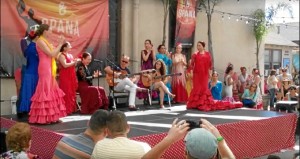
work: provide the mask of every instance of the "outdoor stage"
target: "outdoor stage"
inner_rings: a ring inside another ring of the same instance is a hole
[[[197,121],[201,118],[207,119],[217,127],[238,159],[241,158],[251,158],[273,153],[285,149],[293,148],[295,144],[295,134],[297,118],[297,114],[293,113],[280,113],[272,111],[266,111],[250,109],[234,109],[221,111],[203,112],[196,110],[186,110],[184,106],[175,106],[168,110],[157,110],[152,107],[154,106],[145,108],[142,105],[142,110],[134,112],[125,112],[129,123],[131,126],[129,137],[137,140],[146,142],[153,146],[159,142],[165,136],[172,122],[175,118],[192,120]],[[74,114],[74,115],[62,118],[62,123],[51,125],[32,125],[33,133],[33,139],[31,151],[39,155],[43,158],[51,158],[57,142],[63,135],[76,134],[84,131],[90,116]],[[171,146],[164,154],[162,158],[184,158],[184,145],[183,141],[179,141]],[[1,119],[1,128],[8,128],[15,122],[16,118],[15,116],[3,116]],[[127,111],[124,107],[122,110]]]

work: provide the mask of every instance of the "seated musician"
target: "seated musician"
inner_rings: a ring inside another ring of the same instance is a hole
[[[134,111],[138,110],[139,108],[136,107],[135,104],[136,91],[148,91],[148,89],[139,87],[135,84],[138,80],[139,79],[135,76],[131,77],[133,78],[124,77],[122,76],[129,74],[130,74],[130,70],[127,68],[129,64],[129,57],[125,55],[122,55],[121,60],[119,66],[118,64],[116,69],[116,67],[107,66],[104,70],[107,74],[109,77],[106,78],[112,77],[111,78],[113,79],[107,79],[108,82],[110,86],[114,86],[114,90],[117,91],[129,91],[129,110]],[[110,80],[114,82],[111,84]],[[113,76],[114,73],[114,78]]]
[[[100,108],[107,109],[108,109],[108,99],[105,93],[105,91],[103,87],[92,86],[92,80],[102,74],[101,73],[101,72],[97,70],[93,74],[89,71],[88,66],[90,64],[92,57],[90,53],[86,52],[85,51],[82,55],[81,63],[78,67],[76,73],[78,81],[78,90],[76,90],[80,93],[81,103],[81,113],[84,114],[92,114],[97,110]]]
[[[166,92],[172,98],[176,97],[175,96],[175,95],[171,93],[168,89],[165,84],[167,83],[170,76],[166,75],[166,66],[162,60],[160,59],[154,63],[154,68],[156,71],[154,74],[150,75],[151,74],[145,75],[141,77],[144,78],[146,77],[149,80],[144,80],[142,79],[144,85],[146,86],[150,86],[152,90],[159,90],[159,97],[160,107],[163,108],[164,108],[163,101],[164,103],[164,96]]]

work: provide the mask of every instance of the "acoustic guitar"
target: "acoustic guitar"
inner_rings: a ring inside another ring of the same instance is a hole
[[[135,75],[139,75],[143,73],[146,73],[155,72],[154,68],[153,70],[142,71],[137,73],[128,74],[126,70],[116,71],[113,72],[120,73],[121,73],[118,77],[114,77],[113,74],[106,74],[106,80],[109,86],[115,86],[119,83],[117,82],[127,77],[129,78],[135,76]]]
[[[145,87],[150,87],[156,78],[157,79],[164,78],[170,76],[180,76],[183,74],[181,73],[172,73],[174,74],[169,74],[160,76],[156,76],[151,79],[148,79],[150,78],[146,76],[142,76],[142,82]]]

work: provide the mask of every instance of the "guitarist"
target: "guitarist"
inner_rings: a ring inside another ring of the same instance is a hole
[[[137,91],[148,91],[148,89],[144,88],[137,87],[137,85],[135,84],[138,79],[136,76],[131,77],[133,78],[124,77],[122,76],[130,74],[130,70],[127,68],[129,64],[129,57],[125,55],[122,55],[121,60],[119,65],[117,65],[117,68],[113,68],[110,66],[105,67],[104,71],[108,74],[111,75],[113,75],[114,78],[114,82],[117,84],[114,86],[114,90],[119,91],[125,91],[125,90],[130,92],[129,95],[129,110],[131,111],[135,111],[139,109],[135,105],[136,90]]]
[[[164,106],[163,104],[164,100],[164,96],[166,92],[172,98],[176,97],[175,96],[175,95],[171,93],[168,89],[165,84],[167,83],[169,78],[168,75],[166,78],[166,67],[164,63],[161,59],[158,59],[154,64],[154,69],[157,71],[151,75],[149,74],[147,78],[146,76],[146,80],[144,79],[142,79],[143,83],[145,86],[150,85],[151,89],[154,90],[159,90],[159,94],[160,100],[159,99],[160,105],[160,106],[163,110]],[[144,78],[145,78],[145,76],[141,76]]]

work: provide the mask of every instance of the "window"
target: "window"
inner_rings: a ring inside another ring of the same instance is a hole
[[[264,53],[264,62],[265,70],[275,69],[279,69],[282,65],[282,50],[268,49],[266,49]]]

